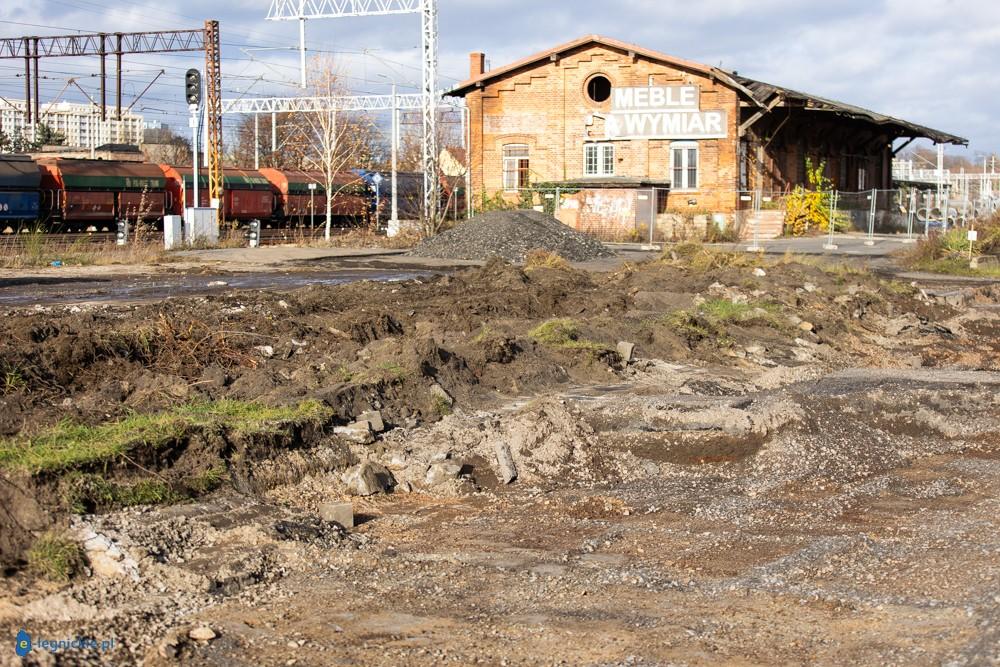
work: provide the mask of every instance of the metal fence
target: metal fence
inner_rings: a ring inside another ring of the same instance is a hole
[[[1000,208],[1000,197],[981,197],[907,187],[888,190],[876,189],[857,192],[829,191],[818,192],[802,191],[783,192],[723,190],[676,191],[663,188],[588,188],[582,185],[578,187],[535,187],[512,190],[479,192],[472,200],[472,213],[502,209],[533,209],[553,215],[565,224],[606,241],[626,241],[656,243],[689,240],[746,240],[755,242],[790,232],[785,226],[800,213],[806,199],[815,211],[810,223],[819,222],[819,229],[807,227],[796,231],[809,234],[824,233],[905,234],[911,237],[928,234],[934,230],[969,226],[974,220],[995,214]]]

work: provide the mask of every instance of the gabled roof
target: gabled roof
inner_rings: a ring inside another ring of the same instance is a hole
[[[928,138],[937,143],[948,143],[967,146],[968,140],[964,138],[852,105],[747,78],[722,69],[683,59],[600,35],[588,35],[537,53],[505,66],[488,71],[477,77],[464,81],[444,94],[456,97],[463,97],[473,90],[521,69],[563,54],[574,49],[595,44],[635,54],[718,80],[743,94],[750,103],[765,109],[776,94],[780,96],[779,106],[794,106],[829,112],[883,126],[895,130],[895,134],[901,137]]]
[[[761,102],[772,99],[775,94],[780,95],[784,106],[797,106],[812,110],[832,112],[844,116],[891,128],[896,128],[899,136],[928,138],[937,143],[947,143],[959,145],[968,145],[969,141],[964,138],[852,105],[809,94],[740,76],[732,75]]]
[[[715,77],[731,87],[743,93],[751,102],[757,102],[752,94],[727,71],[690,61],[611,38],[598,35],[588,35],[532,55],[500,68],[491,70],[475,78],[464,81],[444,94],[455,97],[462,97],[472,90],[519,69],[530,66],[583,46],[597,44],[622,51],[633,53],[683,69],[710,77]]]

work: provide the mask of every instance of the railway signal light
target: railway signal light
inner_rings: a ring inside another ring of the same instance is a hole
[[[198,69],[190,69],[186,72],[185,79],[186,102],[191,106],[199,106],[201,102],[202,91],[201,74]]]
[[[261,224],[259,220],[252,220],[249,224],[247,235],[249,242],[249,247],[256,248],[260,246],[260,226]]]

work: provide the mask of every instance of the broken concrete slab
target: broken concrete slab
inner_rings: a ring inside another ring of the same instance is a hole
[[[380,433],[386,430],[386,427],[381,412],[376,410],[373,410],[362,413],[356,417],[356,422],[368,422],[372,431],[376,433]]]
[[[318,509],[318,513],[321,519],[328,522],[334,522],[346,528],[354,528],[354,515],[352,503],[347,503],[324,503],[319,505]]]
[[[629,342],[621,341],[617,345],[617,351],[622,360],[622,363],[626,365],[631,364],[634,358],[635,345]]]
[[[499,479],[505,484],[509,484],[517,479],[517,472],[510,448],[507,443],[498,441],[494,445],[494,451],[495,451],[500,472]]]
[[[451,460],[446,460],[431,464],[426,474],[424,482],[428,486],[436,486],[457,479],[463,467],[456,462]]]
[[[350,469],[342,475],[342,480],[347,487],[348,493],[359,496],[368,496],[390,492],[396,485],[396,480],[390,471],[383,466],[369,461]]]
[[[375,440],[370,421],[358,421],[347,425],[334,428],[334,434],[352,442],[360,444],[369,444]]]

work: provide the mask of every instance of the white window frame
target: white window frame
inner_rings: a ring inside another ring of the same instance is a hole
[[[520,162],[523,160],[528,160],[528,169],[530,172],[530,148],[527,144],[517,143],[503,145],[501,149],[502,153],[502,174],[503,188],[505,192],[512,193],[518,192],[523,188],[528,186],[528,183],[522,182]],[[523,149],[523,155],[507,156],[508,150],[514,148]]]
[[[700,157],[700,148],[698,142],[688,141],[690,142],[674,142],[670,144],[670,165],[671,191],[688,192],[698,191],[701,186]],[[682,162],[681,168],[682,178],[680,183],[675,183],[675,155],[678,150],[682,151]],[[690,166],[689,162],[691,149],[695,151],[695,183],[693,187],[690,186]]]
[[[584,176],[590,178],[611,177],[615,176],[616,169],[615,164],[616,157],[615,152],[615,145],[612,143],[588,143],[584,145]],[[594,170],[590,170],[591,158],[591,153],[593,153],[595,166]]]

